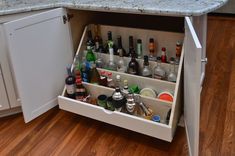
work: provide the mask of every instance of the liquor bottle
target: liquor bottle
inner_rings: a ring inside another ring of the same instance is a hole
[[[132,55],[133,52],[135,55],[134,46],[133,36],[129,36],[129,51],[128,56],[131,57]],[[136,55],[133,56],[136,57]]]
[[[99,72],[97,71],[96,66],[93,62],[91,65],[90,76],[90,83],[97,84],[99,84],[99,79],[100,81],[99,77],[100,78]]]
[[[123,106],[125,105],[126,101],[126,99],[121,92],[120,88],[117,87],[112,95],[112,100],[113,106],[114,106],[116,111],[121,111]]]
[[[117,66],[115,62],[114,61],[114,52],[112,47],[110,47],[109,50],[110,59],[109,60],[108,67],[107,65],[108,70],[117,71]]]
[[[111,52],[108,50],[111,48],[113,48],[114,53],[112,53],[116,55],[117,53],[117,49],[115,44],[112,38],[112,32],[110,31],[108,31],[108,39],[106,43],[105,48],[106,53],[107,53]]]
[[[82,80],[80,79],[76,79],[76,100],[82,101],[86,98],[87,94],[86,96],[86,90],[84,86],[82,84]]]
[[[161,56],[161,60],[163,63],[167,63],[166,49],[164,46],[162,49]]]
[[[119,59],[117,65],[117,71],[120,72],[125,73],[126,71],[126,67],[125,62],[123,57],[123,53],[121,51],[119,54]]]
[[[92,39],[92,34],[91,30],[88,30],[87,35],[87,43],[86,41],[87,46],[90,46],[92,50],[93,49],[95,48],[95,44],[93,38]]]
[[[156,57],[154,56],[155,54],[155,45],[154,40],[155,39],[151,38],[149,40],[149,60],[152,61],[156,61]]]
[[[126,109],[127,113],[129,114],[136,115],[136,111],[137,111],[136,107],[136,103],[135,102],[133,93],[129,93],[127,96]]]
[[[122,92],[126,98],[127,94],[128,96],[129,91],[128,80],[124,80],[123,83],[123,85],[124,83]]]
[[[170,59],[170,71],[168,75],[167,80],[171,82],[176,82],[177,76],[175,72],[175,60],[172,56]]]
[[[152,77],[152,73],[150,67],[148,59],[148,57],[146,54],[144,57],[143,69],[142,72],[142,76],[147,77]]]
[[[154,68],[153,74],[153,78],[157,79],[164,80],[166,76],[166,72],[164,70],[161,66],[161,57],[157,57],[157,64]]]
[[[115,86],[121,89],[122,91],[121,80],[121,76],[120,75],[116,75],[116,81]]]
[[[101,71],[100,74],[100,80],[99,84],[103,86],[107,86],[108,84],[107,77],[105,71]]]
[[[143,40],[139,39],[137,41],[137,58],[139,58],[139,60],[142,56],[143,51],[142,48],[142,41]]]
[[[95,54],[94,54],[92,49],[91,46],[88,45],[87,48],[86,60],[89,62],[95,62],[96,61],[96,57]]]
[[[82,60],[81,69],[81,73],[82,81],[86,82],[90,82],[89,72],[90,73],[89,63],[87,62],[85,57],[83,57]]]
[[[123,56],[126,56],[127,55],[125,50],[122,45],[122,40],[121,36],[118,36],[117,39],[118,43],[117,48],[117,55],[121,56],[119,55]]]
[[[73,76],[71,72],[71,68],[69,67],[67,67],[67,71],[68,75],[66,79],[65,80],[66,88],[67,96],[70,98],[75,99],[75,80],[76,80],[74,76]]]
[[[181,57],[182,45],[180,41],[177,41],[176,46],[176,56],[175,63],[178,64],[179,64],[180,58]]]
[[[94,25],[94,32],[95,34],[94,38],[95,48],[95,52],[98,52],[100,47],[100,43],[101,39],[100,34],[100,29],[99,25]]]
[[[115,88],[115,85],[112,78],[112,73],[111,72],[107,72],[107,86],[111,88]]]
[[[135,58],[135,54],[133,52],[131,55],[131,61],[129,63],[127,71],[129,74],[138,75],[139,75],[139,65]]]

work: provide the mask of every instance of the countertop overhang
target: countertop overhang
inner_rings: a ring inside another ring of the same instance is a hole
[[[44,9],[63,7],[71,9],[84,10],[98,11],[111,12],[127,13],[140,14],[156,15],[177,16],[197,16],[202,15],[215,10],[220,7],[224,5],[228,0],[0,0],[0,15],[4,15],[25,12]]]

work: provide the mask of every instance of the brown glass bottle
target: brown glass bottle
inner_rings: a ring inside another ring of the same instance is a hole
[[[134,45],[133,36],[129,36],[129,51],[128,55],[130,58],[133,52],[135,55],[134,47]],[[135,56],[135,57],[136,57],[137,56]]]
[[[91,76],[90,83],[97,84],[99,84],[100,78],[99,72],[97,71],[96,66],[93,62],[91,65],[90,76]]]
[[[131,54],[131,61],[129,63],[127,72],[130,74],[137,75],[139,75],[139,64],[136,59],[135,56],[134,50]]]

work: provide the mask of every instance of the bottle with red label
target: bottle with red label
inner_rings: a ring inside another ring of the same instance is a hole
[[[162,47],[161,56],[161,60],[163,63],[167,63],[167,61],[166,48],[164,47]]]

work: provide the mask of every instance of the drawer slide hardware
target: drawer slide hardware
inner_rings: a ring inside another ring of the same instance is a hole
[[[203,58],[202,60],[201,58],[201,62],[207,64],[208,60],[207,58]]]

